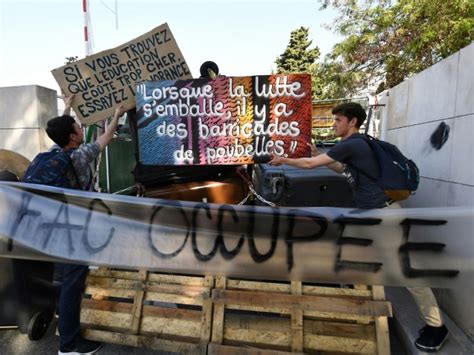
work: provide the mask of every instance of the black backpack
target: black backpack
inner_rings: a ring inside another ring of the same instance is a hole
[[[419,183],[419,170],[416,164],[411,160],[405,157],[396,146],[387,142],[380,140],[368,135],[358,135],[353,138],[360,138],[367,142],[369,146],[374,153],[378,166],[379,176],[373,176],[365,172],[358,168],[350,165],[355,169],[373,181],[384,190],[385,194],[391,199],[395,201],[400,201],[406,199],[417,190]]]
[[[71,160],[70,156],[74,149],[72,149],[65,153],[62,149],[55,149],[51,151],[38,154],[33,160],[27,169],[25,173],[22,181],[28,183],[40,184],[59,187],[68,188],[80,189],[80,185]]]

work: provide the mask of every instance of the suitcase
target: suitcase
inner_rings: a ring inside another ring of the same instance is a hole
[[[255,164],[253,176],[253,182],[257,193],[267,200],[274,203],[279,206],[298,207],[351,207],[352,197],[352,193],[349,185],[344,176],[333,171],[326,167],[321,167],[313,169],[307,169],[295,168],[287,165],[277,166],[271,166],[267,164]],[[256,204],[261,205],[266,205],[258,199],[256,199]]]
[[[44,334],[54,316],[55,306],[55,291],[53,287],[53,278],[54,264],[49,262],[4,258],[0,258],[0,326],[17,326],[22,333],[27,333],[30,340],[39,340]]]

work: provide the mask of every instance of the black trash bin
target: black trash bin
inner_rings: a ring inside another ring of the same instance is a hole
[[[50,322],[54,318],[55,304],[55,292],[53,286],[53,281],[54,263],[40,261],[4,258],[0,258],[0,326],[18,326],[21,332],[27,334],[30,340],[38,340],[43,336]]]

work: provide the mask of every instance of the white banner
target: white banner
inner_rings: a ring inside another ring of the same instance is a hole
[[[335,208],[279,208],[210,204],[102,194],[19,183],[0,182],[0,256],[74,262],[123,268],[156,270],[170,272],[223,275],[256,279],[301,280],[308,282],[357,283],[378,285],[423,286],[452,288],[472,285],[474,265],[473,211],[470,207],[362,210]]]

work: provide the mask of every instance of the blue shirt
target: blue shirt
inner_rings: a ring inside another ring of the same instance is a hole
[[[379,168],[374,153],[368,144],[362,139],[357,138],[358,134],[353,134],[347,139],[342,141],[330,149],[327,153],[328,156],[337,161],[345,164],[343,175],[345,175],[353,193],[353,202],[355,207],[366,209],[386,207],[386,203],[389,199],[382,189],[375,182],[360,171],[361,170],[370,176],[377,177],[379,174]]]

